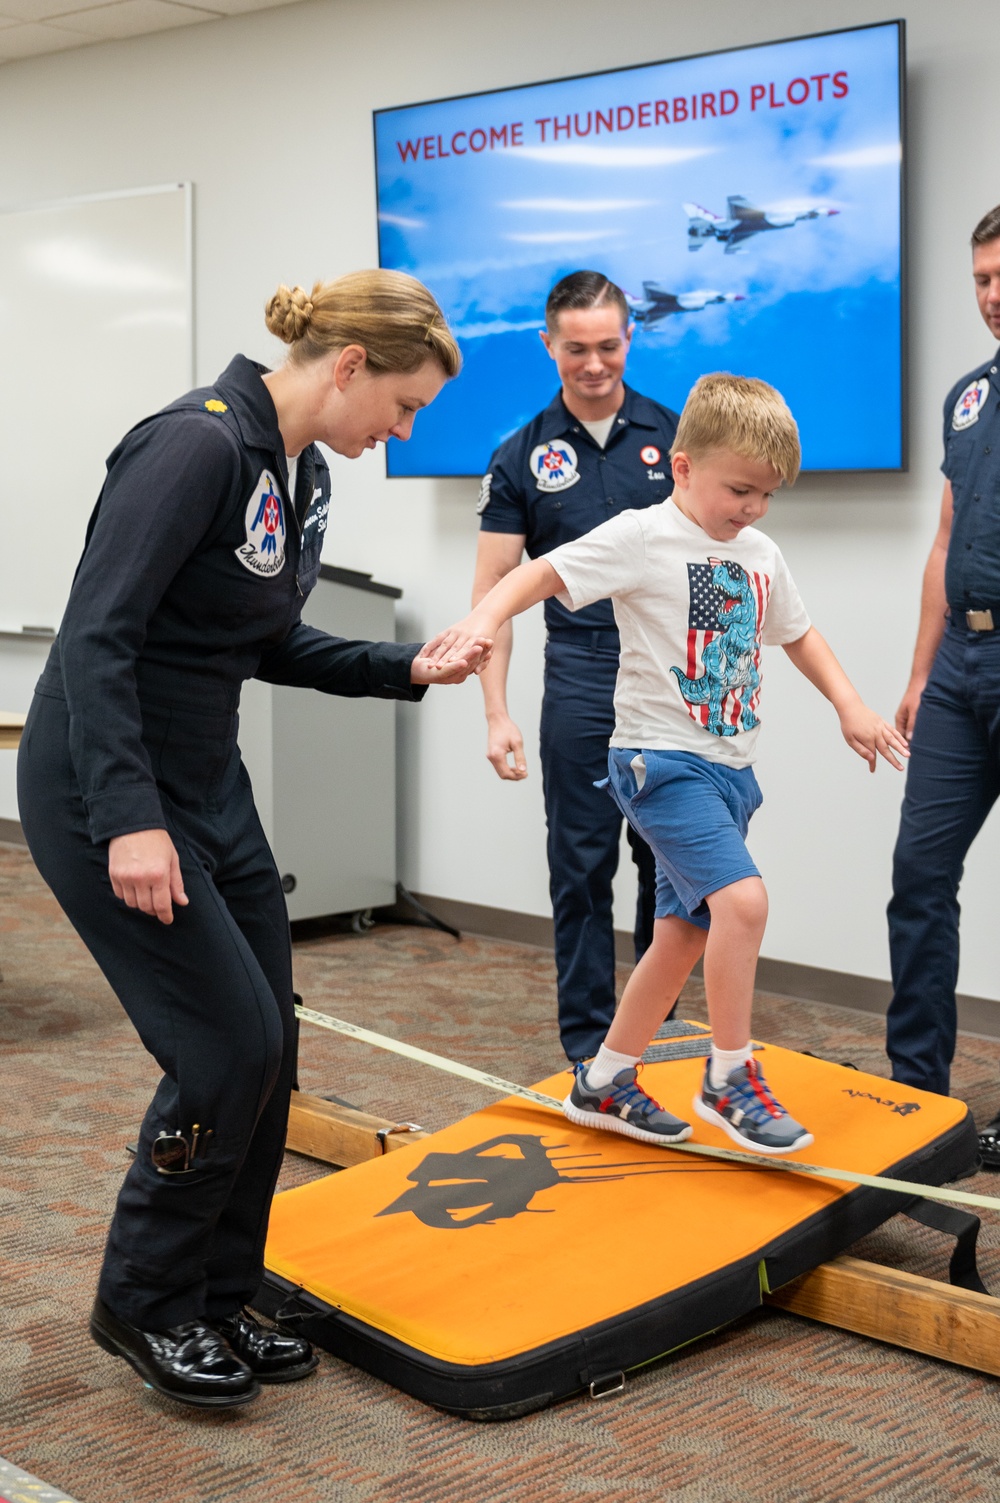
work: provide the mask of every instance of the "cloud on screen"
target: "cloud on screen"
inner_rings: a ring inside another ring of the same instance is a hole
[[[517,333],[528,331],[538,331],[544,326],[544,314],[540,312],[539,317],[531,320],[513,321],[500,318],[464,324],[451,322],[452,333],[466,340],[502,334]]]
[[[426,220],[414,217],[380,211],[378,215],[379,222],[403,229],[423,229],[428,227]]]
[[[611,229],[584,231],[577,231],[560,229],[553,231],[521,232],[504,232],[504,238],[515,243],[543,245],[551,246],[588,244],[607,240],[616,236],[618,231]]]
[[[719,149],[715,147],[603,146],[574,142],[529,146],[518,149],[519,158],[561,166],[597,167],[602,169],[647,168],[670,166],[712,154]]]
[[[567,213],[572,214],[589,214],[623,212],[627,210],[654,207],[658,201],[654,199],[621,199],[617,200],[592,198],[582,199],[548,198],[536,198],[504,201],[497,206],[502,209],[543,212],[549,214]]]
[[[847,169],[892,166],[898,165],[901,160],[901,145],[897,142],[880,145],[864,146],[841,152],[813,158],[808,161],[811,166]]]

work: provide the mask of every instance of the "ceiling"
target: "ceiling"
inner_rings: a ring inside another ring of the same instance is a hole
[[[109,3],[85,5],[79,0],[0,0],[0,63],[76,48],[107,40],[127,38],[274,7],[294,0],[199,0],[195,5],[179,0],[113,0]]]

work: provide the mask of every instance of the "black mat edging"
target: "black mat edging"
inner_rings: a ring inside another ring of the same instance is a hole
[[[760,1303],[759,1259],[756,1253],[691,1284],[555,1341],[502,1361],[471,1366],[436,1359],[328,1305],[271,1272],[266,1273],[253,1307],[273,1317],[294,1303],[293,1329],[326,1350],[426,1403],[471,1420],[510,1420],[530,1413],[652,1361],[735,1320]]]

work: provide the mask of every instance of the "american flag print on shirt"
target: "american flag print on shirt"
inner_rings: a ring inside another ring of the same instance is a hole
[[[727,737],[755,728],[759,723],[756,712],[760,691],[761,634],[770,592],[770,576],[748,572],[738,563],[711,558],[704,564],[688,563],[689,604],[686,665],[671,667],[691,718],[712,734]]]

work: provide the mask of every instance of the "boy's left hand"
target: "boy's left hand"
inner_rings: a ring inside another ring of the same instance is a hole
[[[903,770],[903,764],[895,753],[906,759],[910,754],[906,738],[868,707],[860,702],[841,713],[840,718],[842,733],[849,746],[868,762],[870,771],[874,774],[879,754],[898,770]]]

